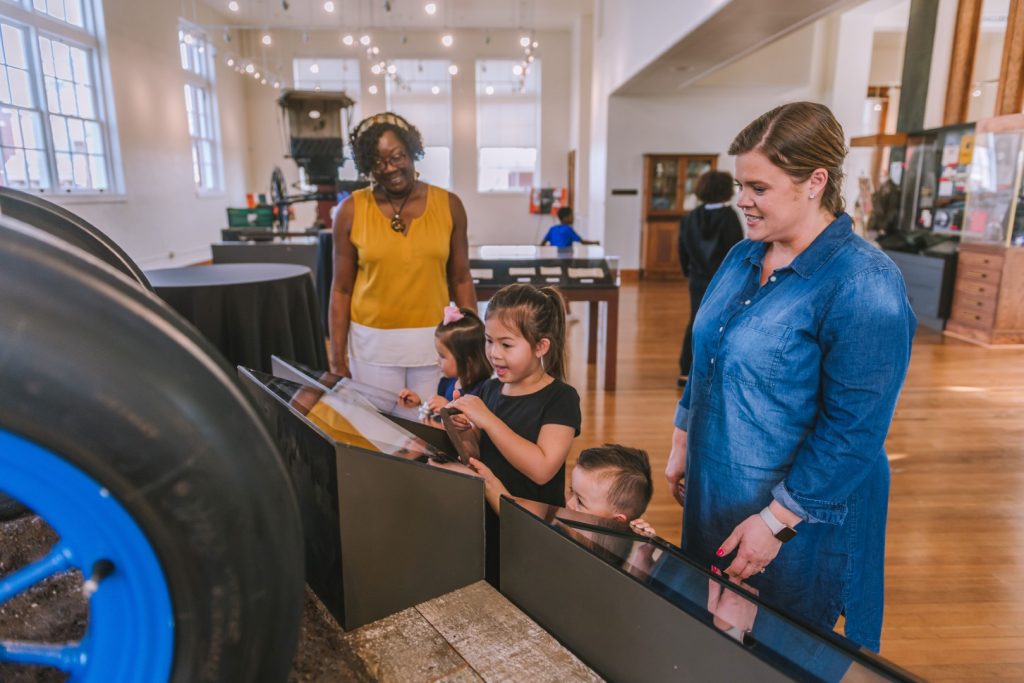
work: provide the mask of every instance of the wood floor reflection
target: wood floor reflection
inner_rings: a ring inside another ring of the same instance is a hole
[[[947,338],[927,328],[920,328],[914,345],[912,363],[887,444],[893,473],[886,557],[886,613],[881,652],[892,661],[930,680],[1024,680],[1024,349],[985,349]],[[689,310],[685,283],[646,282],[622,286],[620,312],[618,390],[611,394],[596,390],[596,366],[586,366],[586,308],[578,303],[572,308],[582,320],[570,326],[570,382],[581,392],[583,412],[582,436],[576,440],[570,464],[581,449],[610,441],[646,449],[650,455],[655,478],[655,495],[646,517],[664,538],[677,542],[681,531],[681,510],[670,497],[663,476],[678,391],[675,386],[678,352]]]

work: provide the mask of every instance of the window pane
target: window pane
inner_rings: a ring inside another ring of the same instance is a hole
[[[416,162],[416,169],[424,181],[446,189],[450,189],[451,167],[451,160],[450,147],[426,146],[423,159]]]
[[[4,165],[4,173],[7,184],[13,187],[26,187],[28,184],[28,178],[26,170],[26,164],[25,151],[18,149],[1,148],[0,152],[2,152]]]
[[[68,120],[68,125],[69,139],[72,152],[85,154],[87,152],[86,145],[85,131],[83,121],[73,118]]]
[[[193,163],[194,181],[197,186],[201,186],[201,180],[200,167],[198,155],[197,143],[193,141],[192,149]]]
[[[84,123],[87,149],[90,154],[104,154],[104,148],[101,129],[98,123],[89,121]]]
[[[55,72],[58,78],[72,81],[71,52],[69,46],[58,41],[50,41],[45,38],[40,38],[41,43],[45,41],[51,43],[54,59]]]
[[[20,115],[21,131],[24,138],[25,147],[30,149],[45,150],[43,138],[41,115],[37,112],[21,111]]]
[[[66,152],[71,150],[67,127],[67,123],[65,118],[60,116],[50,115],[50,121],[53,138],[54,148],[57,151]]]
[[[59,112],[60,110],[60,105],[57,93],[57,83],[55,79],[49,78],[44,78],[47,101],[47,106],[50,111]]]
[[[78,103],[79,111],[79,115],[84,118],[95,118],[95,111],[93,105],[93,97],[92,90],[89,86],[83,85],[77,85],[75,88],[76,99]]]
[[[76,95],[73,83],[62,81],[58,81],[59,109],[60,113],[75,115],[79,114],[76,104]]]
[[[72,65],[74,75],[74,79],[76,83],[88,85],[92,85],[92,76],[89,61],[89,53],[85,50],[77,48],[71,48],[70,53],[71,53]]]
[[[39,40],[40,54],[42,65],[43,73],[48,76],[55,76],[53,61],[52,42],[48,40]]]
[[[20,69],[8,68],[7,71],[11,96],[11,103],[19,106],[28,107],[33,107],[33,99],[29,84],[28,73]]]
[[[108,185],[106,173],[106,164],[104,156],[90,155],[89,158],[90,169],[92,177],[93,189],[100,189],[104,190],[108,189]]]
[[[4,60],[6,64],[19,68],[27,69],[27,56],[25,48],[24,32],[18,28],[4,24],[0,33],[2,39],[4,51]]]
[[[495,191],[513,191],[527,189],[532,186],[536,168],[537,152],[536,148],[480,148],[479,156],[478,190],[482,192]]]
[[[0,143],[9,147],[25,147],[24,140],[18,116],[16,110],[3,110],[5,115],[2,117],[3,129],[3,134],[0,138]]]
[[[33,5],[35,10],[47,13],[47,4],[46,0],[33,0]]]
[[[5,103],[10,104],[11,100],[6,67],[0,66],[0,103]]]
[[[64,0],[66,8],[67,17],[67,21],[75,26],[84,27],[84,17],[82,4],[81,0]]]
[[[56,160],[59,186],[62,188],[70,188],[73,184],[73,169],[70,154],[60,152],[55,154]]]
[[[74,181],[77,188],[91,188],[91,183],[89,175],[88,156],[76,154],[72,156],[74,175]]]
[[[29,179],[28,186],[37,189],[50,186],[47,167],[46,168],[44,152],[30,150],[25,152],[26,162],[28,169]]]

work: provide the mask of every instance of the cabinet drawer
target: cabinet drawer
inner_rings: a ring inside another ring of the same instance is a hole
[[[981,268],[1001,270],[1003,266],[1004,256],[1000,254],[992,254],[981,252],[975,252],[968,250],[961,250],[959,257],[959,261],[962,267],[976,266]]]
[[[969,266],[965,264],[961,266],[960,271],[961,278],[982,282],[990,283],[993,285],[998,285],[1002,271],[979,266]]]
[[[964,295],[961,295],[956,297],[956,306],[976,313],[981,312],[994,316],[996,308],[996,300],[993,298],[981,298]]]
[[[961,278],[958,278],[956,286],[957,291],[975,298],[990,298],[994,300],[998,292],[998,287],[994,284],[984,281]]]
[[[991,329],[994,325],[994,311],[974,310],[970,305],[965,305],[960,298],[954,305],[951,318],[957,322],[970,327],[985,329]]]

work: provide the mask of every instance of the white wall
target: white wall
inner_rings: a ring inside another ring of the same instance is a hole
[[[105,0],[106,40],[117,125],[116,136],[121,152],[125,194],[93,202],[59,197],[55,200],[103,230],[143,267],[186,264],[209,258],[209,244],[219,238],[219,230],[226,223],[225,206],[237,203],[247,185],[244,156],[247,138],[242,85],[221,62],[217,69],[217,90],[224,147],[226,192],[218,196],[198,197],[193,180],[191,153],[183,90],[185,79],[178,48],[179,3],[126,0]],[[219,23],[224,20],[199,3],[198,23]],[[217,45],[221,36],[212,36]]]
[[[521,193],[483,193],[477,192],[475,59],[522,59],[518,31],[454,31],[455,43],[451,48],[441,47],[437,31],[375,31],[371,33],[383,56],[394,58],[449,59],[460,68],[452,83],[453,147],[452,153],[453,189],[465,204],[469,220],[469,235],[471,244],[509,244],[538,242],[553,221],[551,217],[528,214],[528,196]],[[541,126],[539,186],[567,186],[567,155],[572,145],[571,132],[573,79],[572,34],[568,31],[544,31],[536,33],[541,64]],[[286,151],[276,99],[280,92],[234,73],[235,78],[245,82],[249,138],[249,191],[265,191],[273,165],[280,165],[290,183],[299,177],[295,164],[283,158]],[[272,31],[273,45],[252,49],[259,36],[251,31],[246,37],[247,57],[258,58],[258,65],[290,78],[293,57],[364,57],[365,50],[341,44],[342,31],[309,32],[307,42],[299,31]],[[349,93],[359,102],[364,116],[386,110],[384,80],[371,74],[368,60],[360,59],[361,93]],[[312,221],[312,204],[297,205],[297,225],[304,226]],[[378,84],[378,94],[372,96],[366,91],[370,83]]]

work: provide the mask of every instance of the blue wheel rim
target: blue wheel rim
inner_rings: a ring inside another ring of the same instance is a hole
[[[169,591],[159,560],[141,529],[120,503],[99,483],[59,456],[18,436],[0,429],[0,470],[3,474],[3,491],[29,507],[57,532],[59,540],[47,556],[14,573],[0,577],[0,605],[47,578],[72,569],[79,569],[87,580],[110,562],[114,570],[99,582],[97,590],[89,597],[89,617],[85,636],[77,643],[54,644],[0,641],[0,662],[52,666],[69,673],[73,683],[105,683],[119,681],[166,681],[170,678],[174,645],[174,621]]]

